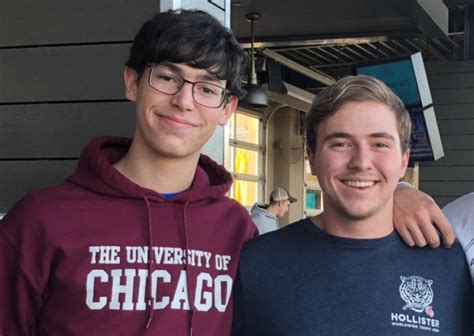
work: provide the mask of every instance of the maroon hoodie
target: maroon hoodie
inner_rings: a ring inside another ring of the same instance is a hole
[[[29,194],[15,205],[0,224],[0,336],[35,335],[62,336],[69,335],[165,335],[222,336],[230,334],[232,310],[231,291],[242,244],[256,234],[256,229],[244,208],[225,196],[232,183],[230,173],[206,156],[201,155],[192,185],[189,189],[166,201],[155,191],[138,186],[119,173],[113,166],[127,151],[130,145],[130,139],[111,137],[94,139],[83,152],[76,171],[64,184]]]

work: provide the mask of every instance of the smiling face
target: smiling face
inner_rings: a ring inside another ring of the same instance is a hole
[[[125,81],[126,97],[131,101],[135,102],[136,108],[137,121],[134,138],[134,145],[139,147],[141,151],[156,157],[185,158],[192,158],[197,160],[203,146],[213,134],[217,125],[225,125],[228,119],[237,106],[237,98],[232,96],[228,103],[218,108],[211,108],[198,105],[193,98],[191,84],[185,83],[181,90],[175,95],[169,95],[153,89],[148,83],[150,68],[146,69],[140,78],[136,71],[130,68],[126,67],[124,74]],[[183,64],[168,64],[167,67],[187,80],[194,82],[203,81],[225,87],[226,81],[215,78],[207,70],[194,68]]]
[[[359,221],[368,219],[374,216],[391,219],[392,213],[393,193],[399,180],[403,176],[407,166],[409,155],[409,151],[402,153],[395,114],[387,105],[373,101],[346,103],[332,115],[325,119],[318,127],[315,151],[308,152],[312,173],[317,176],[324,194],[324,208],[326,213],[347,219]]]

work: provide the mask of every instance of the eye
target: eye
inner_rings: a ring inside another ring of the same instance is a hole
[[[330,148],[341,149],[347,148],[351,145],[350,144],[346,142],[342,142],[338,141],[340,142],[334,142],[330,144]]]
[[[159,80],[168,81],[172,81],[173,79],[172,77],[164,75],[157,75],[157,77]]]
[[[373,148],[374,147],[378,149],[390,148],[391,146],[388,144],[382,142],[378,142],[378,143],[373,144]]]
[[[159,67],[152,68],[152,81],[156,83],[168,85],[173,85],[182,83],[181,82],[181,76],[166,68],[161,67],[157,66]]]
[[[199,94],[210,97],[211,96],[218,96],[222,95],[222,91],[223,89],[217,86],[207,83],[196,83],[195,88]]]
[[[165,83],[178,83],[179,81],[177,76],[174,76],[170,74],[162,73],[158,72],[155,76],[155,80]]]

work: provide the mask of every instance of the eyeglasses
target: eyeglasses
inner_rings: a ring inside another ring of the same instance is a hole
[[[231,95],[230,91],[220,86],[206,82],[200,81],[193,82],[186,79],[177,73],[164,66],[152,64],[150,64],[149,83],[150,87],[162,93],[170,95],[175,95],[181,90],[185,83],[188,83],[192,85],[192,95],[195,102],[202,106],[210,108],[219,108],[226,102]]]

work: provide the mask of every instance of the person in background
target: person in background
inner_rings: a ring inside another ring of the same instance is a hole
[[[347,334],[368,336],[429,335],[471,336],[474,330],[473,288],[461,246],[456,242],[452,248],[422,249],[407,246],[393,228],[393,204],[394,192],[400,178],[404,176],[409,159],[410,117],[402,102],[386,85],[372,77],[362,76],[349,76],[322,90],[315,99],[307,116],[306,136],[307,152],[312,174],[317,176],[324,195],[324,212],[317,216],[305,219],[245,243],[241,253],[238,273],[234,288],[233,336],[271,336],[310,335],[327,336]]]
[[[473,283],[474,285],[474,191],[461,197],[446,205],[443,209],[443,211],[451,223],[453,227],[457,237],[464,249],[466,257],[470,270]]]
[[[295,202],[298,200],[291,196],[285,188],[278,187],[271,192],[269,198],[269,204],[256,203],[251,210],[251,218],[257,227],[260,234],[262,234],[276,230],[279,228],[278,219],[283,217],[288,212],[290,204]]]

